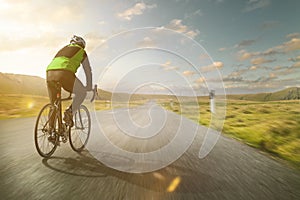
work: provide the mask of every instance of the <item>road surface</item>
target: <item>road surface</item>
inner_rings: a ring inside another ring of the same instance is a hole
[[[145,173],[132,173],[124,172],[108,167],[93,157],[88,151],[78,154],[72,151],[68,143],[61,145],[50,159],[44,159],[39,156],[35,149],[33,138],[33,133],[35,118],[25,118],[21,119],[0,120],[0,147],[1,153],[0,176],[0,199],[109,199],[126,199],[130,200],[165,199],[281,199],[300,199],[300,172],[281,163],[248,146],[237,141],[223,136],[220,137],[216,145],[207,157],[199,159],[198,154],[207,128],[200,125],[192,145],[181,157],[171,164],[161,169]],[[96,114],[102,119],[103,128],[110,131],[107,136],[119,146],[130,152],[154,150],[160,145],[164,145],[168,141],[161,140],[159,145],[156,141],[150,140],[140,143],[133,140],[129,142],[124,137],[114,137],[119,134],[117,128],[111,126],[114,111],[103,111]],[[176,114],[165,112],[168,119],[164,123],[164,127],[156,132],[172,135],[176,120]],[[150,121],[145,119],[143,108],[132,110],[132,115],[142,127]],[[114,165],[122,165],[122,157],[118,160],[114,155],[110,156],[115,160]],[[144,135],[134,135],[143,139]],[[141,131],[136,131],[131,134],[137,134]],[[111,157],[106,155],[107,160]]]

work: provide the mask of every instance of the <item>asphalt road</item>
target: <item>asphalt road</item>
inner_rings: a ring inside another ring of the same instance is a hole
[[[198,125],[196,137],[188,150],[173,163],[155,171],[142,173],[122,172],[129,167],[127,162],[120,156],[118,157],[112,152],[107,151],[104,144],[97,140],[95,130],[92,133],[90,148],[96,148],[99,152],[103,146],[104,162],[100,162],[92,156],[90,152],[86,151],[80,154],[73,152],[68,143],[61,145],[50,159],[44,159],[39,156],[35,149],[33,137],[35,118],[27,118],[23,119],[0,120],[0,199],[117,199],[135,199],[139,200],[150,199],[263,199],[300,199],[300,172],[271,158],[255,149],[232,139],[221,136],[210,154],[201,160],[198,156],[200,147],[203,141],[207,128]],[[174,129],[178,130],[178,115],[166,111],[162,116],[167,117],[160,129],[155,130],[156,126],[146,125],[159,123],[163,120],[147,119],[143,108],[130,110],[132,118],[139,124],[138,128],[123,125],[122,116],[126,110],[115,110],[121,114],[119,120],[113,117],[114,111],[105,111],[97,113],[106,137],[122,149],[128,152],[143,152],[154,151],[167,144],[174,136]],[[119,121],[122,130],[127,133],[120,136],[120,130],[111,124],[113,120]],[[183,123],[187,126],[183,131],[189,131],[189,127],[196,127],[188,120],[184,119]],[[153,138],[149,140],[142,140],[147,136]],[[121,166],[121,171],[112,168],[117,168]],[[155,108],[151,114],[156,115]],[[127,139],[134,136],[135,140]],[[159,135],[163,136],[156,140]]]

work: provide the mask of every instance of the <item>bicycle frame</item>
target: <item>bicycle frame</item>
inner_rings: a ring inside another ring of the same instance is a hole
[[[59,91],[57,93],[57,98],[53,104],[52,107],[52,111],[50,115],[49,119],[46,123],[44,127],[45,128],[52,119],[54,120],[53,122],[54,128],[55,126],[56,120],[55,120],[57,116],[58,122],[58,134],[59,134],[63,133],[64,129],[63,129],[62,112],[62,102],[65,101],[70,100],[72,99],[71,94],[72,96],[71,92],[70,95],[66,98],[61,99],[61,87],[59,87]]]
[[[76,125],[74,125],[76,129],[84,129],[83,126],[83,124],[80,111],[79,109],[78,111],[75,115],[75,121],[74,119],[75,124]],[[78,126],[77,122],[78,123],[76,119],[77,115],[78,114],[80,124]]]

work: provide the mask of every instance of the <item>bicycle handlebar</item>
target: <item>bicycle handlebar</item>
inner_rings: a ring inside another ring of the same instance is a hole
[[[97,95],[98,97],[98,91],[97,86],[95,83],[93,90],[92,88],[93,95],[90,101],[91,102],[93,102],[95,99]],[[72,93],[69,93],[69,96],[65,98],[62,98],[61,101],[65,101],[73,99],[72,98]]]
[[[98,96],[97,84],[95,84],[94,87],[95,88],[91,91],[93,91],[93,95],[90,101],[91,102],[93,102],[94,101],[96,96]]]

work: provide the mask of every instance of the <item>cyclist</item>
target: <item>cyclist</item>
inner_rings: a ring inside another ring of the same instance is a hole
[[[91,68],[88,57],[84,49],[86,45],[85,40],[81,37],[74,35],[71,39],[69,44],[64,47],[60,49],[51,62],[47,67],[46,71],[47,75],[46,74],[48,93],[52,106],[57,98],[57,94],[60,89],[61,88],[57,88],[57,82],[59,82],[64,90],[75,94],[72,104],[68,107],[64,113],[64,117],[63,119],[68,126],[73,126],[73,115],[79,108],[86,96],[87,92],[92,90],[92,73]],[[76,76],[75,74],[81,63],[83,67],[86,77],[86,88],[82,83]],[[53,127],[54,121],[50,119],[50,127],[54,128]]]

